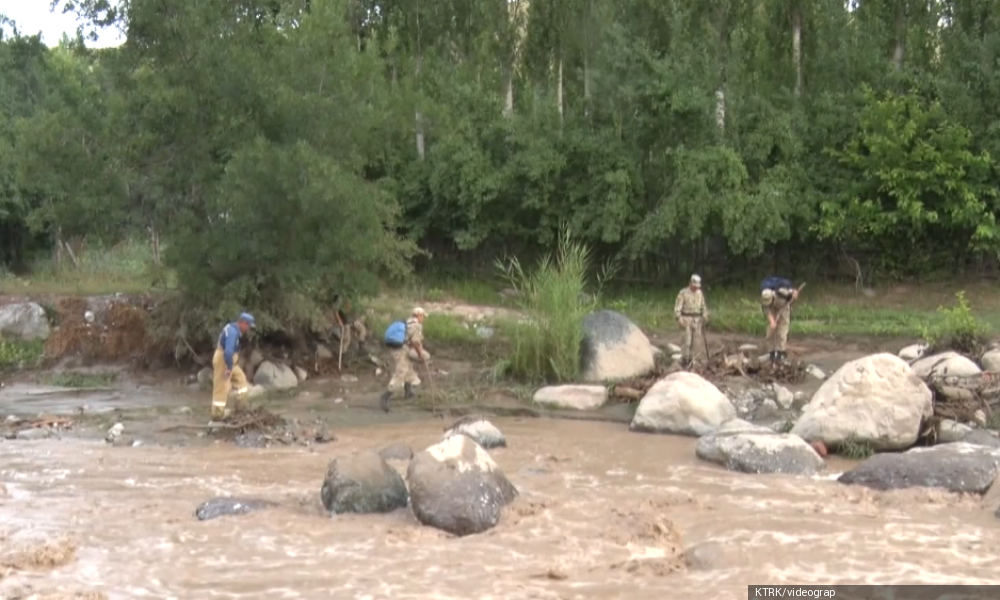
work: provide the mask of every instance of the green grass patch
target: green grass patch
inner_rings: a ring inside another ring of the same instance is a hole
[[[40,365],[44,357],[44,342],[40,340],[28,342],[24,341],[0,339],[0,371],[19,369],[30,369]]]
[[[96,388],[107,387],[115,383],[118,378],[118,373],[112,371],[84,372],[66,371],[68,372],[55,373],[46,375],[43,380],[46,384],[59,387],[78,388]]]
[[[19,294],[82,294],[135,293],[144,292],[154,288],[171,289],[176,288],[176,279],[173,273],[161,266],[155,266],[149,244],[138,241],[128,241],[109,248],[92,246],[77,256],[79,264],[75,266],[67,255],[58,268],[51,257],[40,258],[32,262],[27,273],[20,276],[0,268],[0,293]]]
[[[544,256],[532,272],[526,272],[516,258],[497,261],[497,267],[518,294],[518,303],[527,320],[513,325],[511,339],[514,347],[505,369],[517,378],[530,381],[571,381],[577,378],[580,370],[581,347],[583,339],[582,319],[595,309],[600,295],[600,287],[614,269],[609,265],[598,278],[598,289],[595,295],[584,295],[591,258],[590,248],[584,244],[573,241],[568,231],[561,235],[556,256]]]
[[[845,458],[853,460],[864,460],[874,455],[875,453],[870,443],[864,440],[860,440],[852,436],[838,446],[837,453]]]
[[[948,337],[957,331],[960,336],[974,329],[978,336],[1000,331],[1000,317],[994,291],[990,290],[988,298],[981,286],[976,286],[975,303],[965,300],[949,310],[938,307],[955,303],[954,288],[945,296],[936,287],[927,290],[909,289],[903,294],[888,293],[871,298],[858,294],[852,288],[842,287],[815,286],[806,288],[794,307],[790,332],[794,335],[817,336],[846,336],[923,338],[929,331],[939,337]],[[766,334],[766,320],[757,301],[759,290],[755,287],[725,288],[705,291],[711,317],[709,326],[712,330],[759,336]],[[602,303],[602,307],[618,311],[628,316],[639,325],[648,329],[660,329],[674,326],[673,305],[678,291],[619,291]],[[979,317],[971,317],[970,303],[978,312]],[[941,303],[931,306],[928,297]]]

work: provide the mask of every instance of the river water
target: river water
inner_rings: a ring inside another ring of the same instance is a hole
[[[0,598],[28,597],[27,589],[51,599],[89,593],[112,599],[153,598],[188,600],[249,598],[587,599],[746,598],[748,584],[799,583],[1000,583],[1000,525],[980,500],[928,490],[882,493],[840,485],[830,477],[851,465],[831,458],[825,477],[805,478],[732,474],[694,459],[694,439],[629,433],[622,425],[535,419],[496,419],[510,446],[490,452],[522,493],[496,530],[459,540],[418,524],[408,510],[381,515],[324,517],[317,497],[327,462],[339,455],[404,441],[417,450],[437,441],[443,428],[440,420],[379,424],[336,431],[337,442],[317,447],[249,450],[221,444],[207,448],[142,446],[120,449],[89,441],[0,442],[0,577]],[[228,495],[278,500],[279,509],[199,523],[193,509],[208,498]]]

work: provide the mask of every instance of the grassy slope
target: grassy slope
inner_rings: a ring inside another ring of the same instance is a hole
[[[937,308],[954,305],[956,292],[964,290],[974,313],[991,334],[1000,332],[1000,298],[992,285],[979,282],[946,284],[901,284],[879,290],[876,296],[870,298],[856,292],[853,286],[810,283],[797,306],[791,332],[800,335],[835,336],[918,337],[928,327],[941,323],[944,317]],[[33,263],[30,277],[20,277],[0,270],[0,294],[95,294],[153,291],[152,284],[157,283],[159,291],[172,286],[172,276],[158,282],[149,267],[151,259],[148,246],[141,243],[127,243],[109,250],[92,249],[80,257],[80,267],[57,270],[49,259]],[[382,331],[390,319],[404,317],[409,304],[452,300],[483,306],[512,306],[499,292],[503,285],[487,279],[435,280],[426,278],[403,288],[389,291],[386,296],[358,304],[377,309],[373,331]],[[758,335],[763,334],[765,325],[756,302],[756,286],[714,288],[709,281],[705,291],[712,314],[713,330]],[[669,288],[613,291],[602,302],[602,306],[624,313],[641,326],[652,329],[671,328],[673,303],[680,284]],[[476,331],[454,318],[442,315],[431,315],[426,325],[427,335],[433,339],[461,344],[476,344]]]

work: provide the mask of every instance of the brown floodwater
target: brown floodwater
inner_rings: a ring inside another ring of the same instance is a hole
[[[494,419],[507,436],[509,448],[490,452],[522,493],[496,529],[481,535],[454,538],[418,524],[408,509],[385,515],[324,516],[318,500],[320,485],[328,460],[351,452],[405,441],[418,451],[440,438],[442,421],[429,420],[338,429],[336,442],[318,447],[251,450],[220,444],[204,448],[143,446],[119,449],[86,440],[0,442],[0,597],[11,598],[30,590],[44,598],[76,593],[102,594],[109,599],[350,599],[578,599],[745,598],[747,584],[784,583],[1000,583],[1000,524],[981,500],[928,490],[882,493],[840,485],[830,478],[851,465],[831,459],[824,477],[754,476],[727,472],[694,458],[695,439],[629,433],[623,425],[534,419]],[[276,500],[281,507],[249,515],[198,522],[194,508],[208,498],[227,495]]]

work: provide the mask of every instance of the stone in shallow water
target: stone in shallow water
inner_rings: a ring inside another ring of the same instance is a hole
[[[198,506],[195,513],[197,518],[202,521],[210,520],[224,516],[238,516],[277,506],[276,503],[262,500],[242,498],[216,498],[205,502]]]
[[[942,488],[952,492],[983,494],[987,491],[1000,474],[1000,449],[960,442],[939,445],[929,448],[915,448],[904,453],[894,454],[877,454],[839,477],[841,483],[859,485],[878,490],[902,489],[916,487]]]

